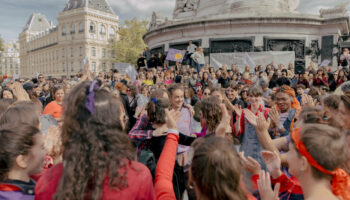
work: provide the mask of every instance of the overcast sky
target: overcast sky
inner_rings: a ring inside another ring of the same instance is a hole
[[[56,19],[58,12],[62,11],[66,4],[67,0],[0,0],[0,35],[7,41],[13,41],[17,40],[19,34],[22,30],[32,13],[43,13],[49,20],[53,20],[55,24],[57,23]],[[113,9],[122,22],[126,19],[131,19],[134,17],[141,19],[145,19],[149,20],[153,11],[159,12],[166,16],[171,16],[173,10],[175,5],[175,0],[108,0]],[[317,14],[320,8],[329,8],[346,0],[301,0],[301,4],[298,10],[302,13],[310,13]]]

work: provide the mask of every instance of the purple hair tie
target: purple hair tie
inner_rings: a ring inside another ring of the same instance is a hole
[[[96,80],[92,81],[87,92],[87,97],[85,106],[86,108],[90,113],[90,114],[94,114],[95,110],[95,106],[94,93],[99,87]]]

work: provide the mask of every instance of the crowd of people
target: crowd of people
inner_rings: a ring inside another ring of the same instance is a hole
[[[197,55],[203,50],[199,47],[195,52],[192,48],[189,63],[166,67],[162,64],[152,65],[153,61],[139,67],[136,80],[132,82],[129,76],[115,70],[107,73],[103,72],[94,75],[89,72],[89,62],[85,66],[83,72],[71,79],[48,79],[42,74],[32,79],[3,80],[0,90],[0,199],[42,200],[51,199],[61,200],[72,199],[195,199],[235,200],[318,199],[323,200],[350,199],[350,133],[350,97],[349,68],[320,67],[313,63],[306,68],[305,74],[294,74],[294,66],[273,65],[239,68],[235,65],[215,69],[208,64],[204,64]],[[151,61],[155,55],[147,55]]]

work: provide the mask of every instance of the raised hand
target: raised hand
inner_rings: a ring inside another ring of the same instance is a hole
[[[257,124],[256,129],[257,132],[260,133],[265,132],[263,131],[268,131],[268,129],[270,126],[271,121],[270,118],[266,120],[264,116],[261,112],[259,112],[258,117],[256,121]]]
[[[194,116],[195,112],[192,106],[188,104],[184,104],[185,107],[188,108],[192,117]]]
[[[301,103],[302,101],[302,105],[303,107],[310,106],[312,107],[316,106],[317,102],[316,98],[315,101],[310,95],[304,94],[302,96]]]
[[[18,82],[15,82],[12,86],[11,88],[15,97],[16,97],[18,101],[30,101],[30,99],[28,93],[24,90],[22,85]]]
[[[280,183],[277,183],[274,188],[274,190],[272,190],[270,177],[269,173],[264,172],[266,171],[261,171],[259,175],[259,178],[257,182],[258,186],[258,188],[261,200],[277,200],[279,199],[278,194],[279,196]]]
[[[231,117],[228,112],[226,108],[225,104],[220,104],[220,106],[222,113],[222,118],[217,128],[216,129],[216,135],[221,136],[223,136],[224,138],[226,131],[227,133],[227,129],[231,127],[230,126]]]
[[[233,106],[233,110],[236,114],[239,118],[242,114],[242,108],[237,104]]]
[[[262,151],[262,157],[265,163],[268,170],[271,174],[273,178],[277,178],[282,175],[280,174],[282,173],[280,169],[281,167],[281,160],[278,154],[279,153],[268,151]]]
[[[180,116],[180,112],[174,110],[170,110],[170,112],[167,108],[165,111],[166,117],[166,124],[168,128],[169,129],[178,130],[177,123],[178,119],[179,121]]]
[[[164,126],[159,127],[155,130],[153,131],[152,136],[156,137],[160,137],[161,136],[166,135],[168,128],[166,124],[162,125]]]
[[[257,174],[259,174],[261,171],[261,166],[256,160],[249,156],[247,157],[249,158],[245,158],[244,153],[245,152],[240,152],[240,157],[242,161],[243,165],[243,168],[248,172],[254,175]]]
[[[62,149],[61,130],[60,128],[55,126],[51,126],[48,131],[46,136],[45,137],[44,145],[46,150],[47,150],[49,156],[50,156],[53,158],[54,164],[60,162],[61,158]]]
[[[246,120],[247,119],[249,123],[256,127],[257,125],[257,116],[248,109],[246,109],[244,110],[245,116]]]
[[[280,122],[279,119],[280,121],[280,115],[275,105],[272,110],[269,114],[269,116],[272,122],[275,126],[279,126]]]

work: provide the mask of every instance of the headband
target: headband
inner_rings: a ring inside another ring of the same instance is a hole
[[[348,174],[342,169],[339,168],[334,171],[329,171],[319,164],[317,162],[311,155],[308,151],[305,145],[301,139],[301,137],[300,132],[301,128],[296,128],[293,132],[292,137],[293,141],[294,141],[296,149],[298,150],[301,155],[305,157],[310,165],[318,170],[323,173],[329,175],[333,176],[333,178],[331,182],[331,188],[333,193],[337,196],[341,196],[344,200],[346,199],[350,199],[350,178]]]
[[[97,80],[95,80],[91,82],[88,88],[86,101],[85,105],[86,109],[91,113],[89,114],[94,114],[95,110],[95,102],[94,98],[95,94],[95,91],[98,90],[99,87],[97,83],[98,83]]]

